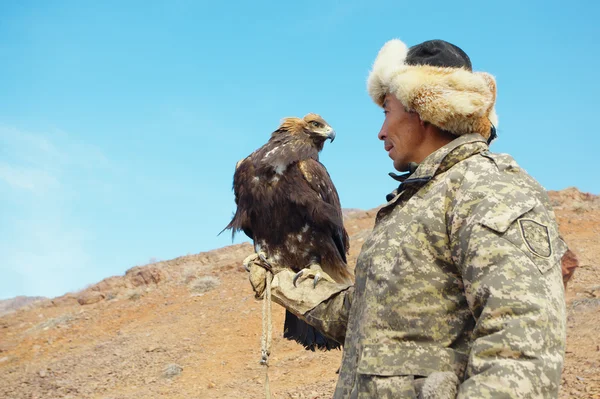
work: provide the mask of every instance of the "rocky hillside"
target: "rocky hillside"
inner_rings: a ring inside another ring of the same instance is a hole
[[[22,308],[35,302],[43,300],[48,298],[42,297],[37,297],[17,296],[17,297],[9,299],[4,300],[0,300],[0,316],[7,314],[16,310]]]
[[[264,398],[264,369],[260,366],[261,302],[254,299],[240,261],[253,250],[247,243],[130,269],[122,276],[110,277],[80,292],[38,301],[0,317],[0,397],[13,399],[60,398],[122,399],[145,398]],[[562,233],[579,260],[579,265],[568,285],[568,346],[561,398],[600,398],[600,262],[600,197],[568,189],[550,193],[559,220]],[[282,339],[283,310],[274,304],[272,354],[270,360],[269,376],[273,398],[324,398],[331,397],[342,352],[307,352],[295,344]],[[352,239],[350,263],[354,263],[361,246],[373,225],[376,209],[368,211],[345,210],[345,223]]]

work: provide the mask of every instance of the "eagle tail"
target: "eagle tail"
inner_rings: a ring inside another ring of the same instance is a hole
[[[249,223],[249,219],[246,213],[242,211],[238,208],[229,224],[222,230],[216,235],[218,236],[225,231],[231,229],[232,237],[232,243],[234,239],[237,232],[241,230],[245,233],[248,238],[254,239],[252,230],[248,227]]]
[[[232,244],[235,238],[235,235],[238,229],[235,225],[233,219],[226,227],[217,234],[217,236],[219,236],[224,232],[227,230],[231,229],[231,236]]]
[[[326,337],[314,327],[299,319],[298,317],[286,310],[284,326],[284,338],[295,341],[303,345],[308,350],[315,351],[315,348],[322,350],[329,350],[341,348],[341,344],[336,341]]]

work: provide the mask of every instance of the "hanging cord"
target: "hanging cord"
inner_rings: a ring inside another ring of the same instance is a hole
[[[270,271],[267,271],[265,275],[265,292],[263,297],[262,318],[261,354],[260,364],[264,366],[265,374],[265,393],[266,399],[271,399],[270,387],[268,373],[268,358],[270,354],[270,349],[272,337],[272,327],[271,318],[272,314],[271,305],[271,284],[273,276]]]

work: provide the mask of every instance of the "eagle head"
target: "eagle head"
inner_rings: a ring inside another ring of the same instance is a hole
[[[305,124],[304,131],[308,134],[314,139],[312,140],[323,142],[328,138],[332,143],[334,140],[336,135],[333,129],[319,114],[310,113],[303,117],[303,121]]]
[[[317,147],[319,151],[323,148],[324,143],[326,139],[330,139],[332,143],[336,136],[335,132],[331,126],[318,114],[310,113],[301,118],[294,117],[284,118],[282,121],[279,129],[274,132],[274,135],[285,132],[290,133],[298,139],[310,142]]]

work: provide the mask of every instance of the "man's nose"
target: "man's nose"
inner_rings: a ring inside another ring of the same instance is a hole
[[[379,133],[378,134],[378,138],[383,141],[387,137],[387,133],[385,123],[384,123],[381,128]]]

